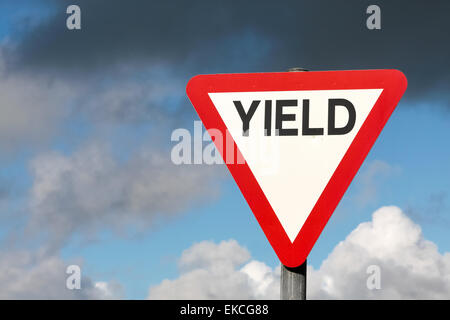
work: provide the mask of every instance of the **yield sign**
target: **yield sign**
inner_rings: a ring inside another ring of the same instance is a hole
[[[187,94],[268,239],[282,263],[289,267],[296,267],[303,263],[375,141],[406,89],[407,83],[405,76],[398,70],[360,70],[354,71],[294,72],[272,73],[199,75],[192,78],[187,85]]]

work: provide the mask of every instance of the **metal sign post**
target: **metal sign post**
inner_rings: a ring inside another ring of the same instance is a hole
[[[303,264],[295,268],[291,268],[281,265],[280,296],[281,300],[306,300],[306,286],[307,264],[306,259]]]
[[[291,268],[281,265],[280,293],[280,300],[306,300],[306,285],[307,263],[307,259],[303,264],[295,268]],[[292,72],[302,72],[307,71],[306,69],[295,67],[297,68],[291,68],[287,71]]]

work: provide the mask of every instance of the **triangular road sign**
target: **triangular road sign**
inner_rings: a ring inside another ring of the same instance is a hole
[[[354,71],[290,72],[272,73],[199,75],[192,78],[187,85],[187,94],[206,128],[210,134],[236,182],[281,262],[287,267],[296,267],[303,263],[375,141],[406,89],[407,83],[405,76],[398,70],[360,70]],[[238,157],[234,153],[233,148],[229,148],[230,141],[237,150]],[[218,136],[225,137],[224,142]]]

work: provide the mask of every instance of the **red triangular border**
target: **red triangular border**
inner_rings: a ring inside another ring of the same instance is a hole
[[[187,85],[186,91],[206,129],[219,129],[225,138],[227,129],[211,100],[208,93],[221,92],[277,91],[312,90],[375,89],[384,89],[331,178],[293,243],[291,243],[276,215],[247,164],[227,164],[228,168],[281,262],[287,267],[295,267],[300,265],[304,262],[329,219],[399,101],[407,87],[407,80],[403,73],[397,70],[359,70],[355,71],[282,72],[278,73],[230,74],[199,75],[192,78]],[[216,145],[223,158],[227,160],[226,149]]]

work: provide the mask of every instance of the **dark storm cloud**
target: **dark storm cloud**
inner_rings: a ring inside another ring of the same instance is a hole
[[[29,70],[41,69],[47,71],[76,70],[82,73],[103,70],[119,65],[137,65],[166,64],[181,71],[186,78],[196,73],[225,72],[282,71],[291,66],[301,66],[313,70],[384,68],[398,68],[407,75],[409,83],[408,97],[423,97],[436,91],[447,93],[449,85],[450,27],[447,19],[450,7],[450,1],[375,1],[381,8],[382,30],[370,30],[366,29],[366,9],[372,2],[356,0],[348,1],[125,1],[86,0],[69,2],[59,1],[50,2],[56,7],[55,16],[30,30],[22,32],[13,52],[15,66]],[[65,28],[66,6],[75,3],[82,8],[82,30],[70,31]]]

